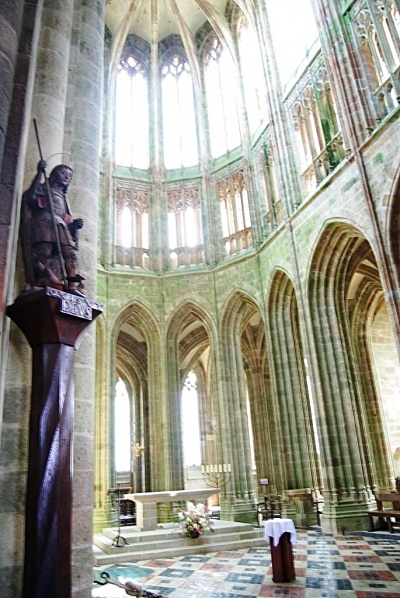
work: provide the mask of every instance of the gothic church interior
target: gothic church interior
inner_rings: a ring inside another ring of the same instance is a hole
[[[37,120],[44,156],[50,168],[65,162],[74,169],[68,194],[73,213],[85,222],[79,238],[79,268],[85,279],[84,295],[101,303],[105,309],[81,343],[75,357],[72,558],[73,596],[91,596],[92,533],[116,521],[107,490],[120,484],[141,493],[198,488],[213,477],[222,486],[218,501],[221,519],[253,523],[256,502],[266,491],[281,495],[286,513],[300,525],[315,524],[317,501],[321,506],[321,528],[327,532],[368,529],[367,510],[375,505],[374,492],[394,490],[400,474],[400,306],[399,295],[400,162],[399,131],[400,65],[400,1],[394,0],[17,0],[0,4],[0,194],[0,243],[2,331],[0,381],[0,577],[5,598],[19,595],[22,583],[25,503],[32,368],[30,346],[5,312],[25,286],[19,234],[21,198],[33,179],[40,158],[32,120]],[[168,519],[168,508],[161,505],[158,517]]]

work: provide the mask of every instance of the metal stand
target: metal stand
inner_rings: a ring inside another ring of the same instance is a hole
[[[117,488],[116,492],[117,496],[117,504],[118,526],[118,534],[113,540],[111,546],[114,547],[122,547],[129,544],[125,538],[120,534],[121,530],[121,525],[120,502],[120,497],[121,491],[120,484],[117,484]],[[114,488],[112,491],[115,492]]]

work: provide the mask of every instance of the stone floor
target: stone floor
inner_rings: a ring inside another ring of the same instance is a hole
[[[317,528],[311,530],[297,530],[297,542],[293,547],[296,580],[291,583],[273,583],[271,562],[269,546],[233,551],[211,553],[204,555],[186,556],[170,559],[153,559],[110,565],[94,571],[95,578],[100,579],[100,572],[105,571],[115,580],[122,584],[129,579],[137,580],[147,590],[167,598],[242,598],[287,596],[291,598],[340,598],[344,597],[371,598],[400,598],[400,534],[366,533],[339,535],[326,535]],[[92,597],[102,598],[127,596],[124,589],[108,583],[104,587],[94,583]]]

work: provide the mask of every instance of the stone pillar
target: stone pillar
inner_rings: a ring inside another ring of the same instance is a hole
[[[102,307],[92,301],[47,288],[20,296],[7,311],[8,316],[21,328],[33,350],[31,410],[29,433],[29,457],[25,520],[25,535],[24,598],[70,598],[71,594],[72,453],[73,419],[73,357],[82,334],[95,317],[102,311]]]
[[[222,349],[224,356],[218,355],[219,359],[224,365],[224,390],[218,398],[218,408],[217,419],[220,419],[219,430],[218,462],[231,464],[231,474],[224,488],[221,482],[221,518],[243,522],[254,523],[255,519],[255,512],[254,505],[256,497],[252,469],[246,398],[246,387],[244,375],[241,341],[241,327],[244,317],[240,305],[233,307],[231,317],[224,322],[223,339],[225,345]]]
[[[70,44],[74,7],[74,0],[44,0],[42,20],[37,52],[36,76],[32,109],[32,117],[37,120],[43,151],[44,159],[48,160],[49,169],[60,163],[65,163],[67,158],[62,156],[63,147],[64,116],[65,112],[70,62]],[[33,128],[32,126],[28,144],[28,169],[29,173],[36,172],[36,164],[39,159],[39,154]]]
[[[68,192],[73,217],[85,220],[79,242],[79,270],[85,281],[85,294],[94,298],[96,292],[99,191],[100,167],[99,163],[103,73],[104,3],[96,0],[44,0],[42,25],[39,43],[32,115],[37,120],[44,158],[48,160],[48,173],[57,163],[68,162],[73,168],[73,179]],[[82,348],[75,363],[75,381],[77,390],[75,399],[74,456],[74,481],[72,531],[72,592],[75,597],[86,597],[90,595],[92,580],[92,534],[94,449],[93,445],[95,378],[95,349],[94,328],[85,337]],[[32,127],[29,143],[28,172],[34,170],[39,157]]]
[[[0,3],[0,79],[2,83],[2,92],[0,95],[0,170],[2,163],[6,131],[14,85],[14,76],[18,54],[19,36],[24,3],[23,0],[18,0],[12,3],[4,2]]]
[[[90,297],[96,297],[99,199],[101,119],[103,75],[104,14],[105,3],[94,0],[76,0],[74,6],[64,127],[63,151],[71,155],[73,160],[74,176],[68,193],[74,217],[81,217],[84,221],[84,227],[80,232],[80,243],[79,259],[80,271],[85,280],[85,294]],[[92,584],[92,538],[94,471],[95,382],[95,331],[94,326],[85,336],[75,364],[75,381],[76,387],[74,441],[74,488],[72,542],[72,585],[74,598],[86,598],[90,596]],[[64,12],[63,6],[60,15]]]

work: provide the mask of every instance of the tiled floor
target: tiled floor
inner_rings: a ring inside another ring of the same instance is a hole
[[[114,579],[124,584],[126,579],[135,579],[149,592],[168,598],[240,598],[287,596],[291,598],[339,598],[343,597],[372,598],[400,598],[400,534],[390,534],[326,535],[319,531],[297,530],[297,542],[293,547],[296,579],[291,583],[273,583],[271,562],[269,546],[244,550],[183,557],[171,559],[146,560],[107,566],[94,572],[98,580],[100,571],[105,571]],[[94,583],[92,596],[98,598],[119,597],[128,596],[123,588],[108,583],[102,587]]]

